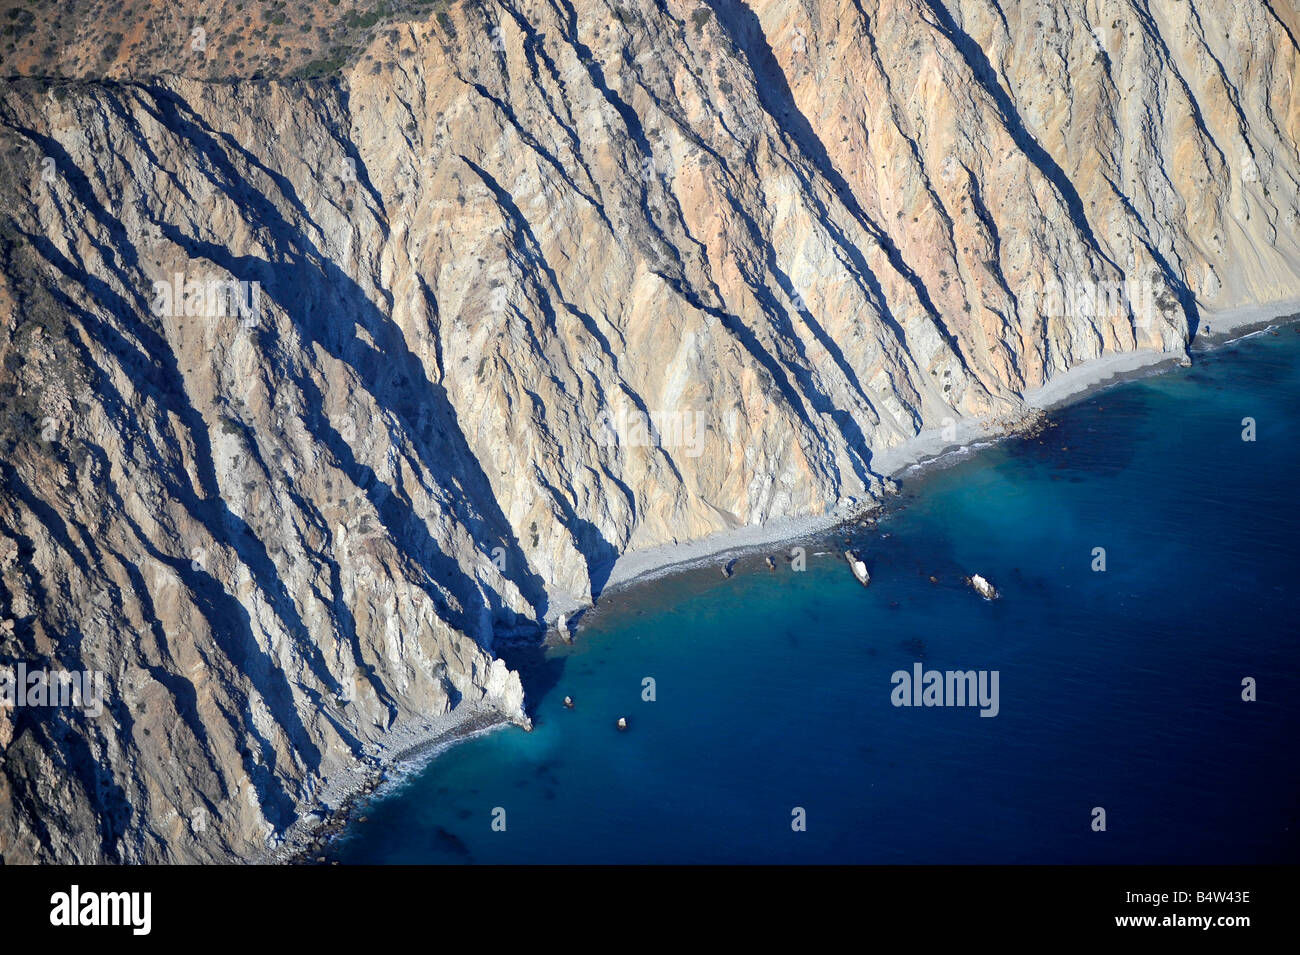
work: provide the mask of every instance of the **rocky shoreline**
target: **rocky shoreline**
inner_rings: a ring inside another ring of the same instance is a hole
[[[104,672],[105,712],[52,720],[22,708],[0,722],[0,839],[5,863],[221,863],[274,856],[291,821],[312,830],[408,747],[473,723],[467,700],[525,721],[521,677],[491,651],[506,627],[526,637],[646,573],[731,550],[772,548],[857,516],[914,462],[1035,425],[1037,411],[1098,382],[1186,356],[1190,336],[1216,336],[1300,293],[1296,15],[1289,5],[1211,0],[1094,33],[1095,7],[1078,0],[982,5],[900,4],[882,19],[848,5],[754,1],[699,9],[630,0],[613,17],[606,6],[457,4],[395,16],[329,81],[207,79],[166,73],[147,55],[135,82],[12,77],[0,84],[0,136],[14,161],[2,164],[0,425],[6,492],[0,495],[0,655],[40,668]],[[1215,17],[1250,33],[1249,45],[1199,29]]]
[[[358,809],[405,764],[415,769],[458,743],[513,723],[501,714],[477,707],[447,725],[443,722],[459,713],[459,708],[430,724],[396,730],[379,749],[386,755],[373,757],[337,775],[321,796],[320,803],[335,807],[306,813],[301,824],[291,828],[267,862],[283,864],[329,864],[329,843],[357,819]],[[706,564],[759,557],[797,543],[819,545],[848,532],[872,525],[887,513],[887,503],[867,500],[823,516],[796,517],[753,528],[745,528],[660,550],[675,551],[679,558],[654,563],[626,577],[611,576],[602,598],[666,574],[684,572]],[[1028,407],[1022,415],[995,422],[967,442],[943,446],[932,453],[918,453],[893,467],[888,476],[911,475],[971,446],[1018,435],[1035,435],[1048,426],[1046,411],[1085,399],[1093,393],[1134,378],[1160,373],[1178,365],[1181,356],[1169,354],[1127,368],[1114,362],[1075,379],[1078,386],[1066,396],[1053,395],[1049,404]],[[1270,317],[1261,317],[1256,308],[1246,320],[1226,321],[1221,316],[1214,332],[1198,334],[1190,347],[1200,353],[1274,326],[1300,322],[1300,312],[1289,313],[1290,306],[1263,307]]]
[[[1047,411],[1080,401],[1098,391],[1135,378],[1161,373],[1186,361],[1183,353],[1138,351],[1109,354],[1071,369],[1025,395],[1024,408],[1017,414],[987,421],[958,421],[946,437],[940,428],[927,430],[900,445],[875,456],[873,462],[882,478],[893,479],[972,446],[1040,429]],[[827,514],[791,517],[763,525],[737,528],[694,541],[620,555],[601,595],[609,594],[628,585],[716,561],[738,558],[831,533],[840,525],[853,523],[879,502],[854,502]],[[1202,352],[1271,326],[1288,324],[1300,320],[1300,298],[1207,315],[1189,347],[1189,352]]]
[[[516,723],[499,712],[479,706],[465,706],[422,724],[410,724],[393,730],[380,747],[378,755],[370,756],[338,772],[323,786],[315,808],[302,813],[297,822],[286,831],[281,842],[262,857],[250,860],[256,864],[282,864],[286,865],[329,864],[330,842],[358,818],[358,810],[385,784],[399,780],[409,771],[414,771],[455,744]]]

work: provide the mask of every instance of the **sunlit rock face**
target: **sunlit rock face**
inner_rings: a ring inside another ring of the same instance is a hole
[[[597,597],[618,554],[829,508],[880,493],[874,457],[945,421],[1016,416],[1025,392],[1092,358],[1138,350],[1180,355],[1201,315],[1300,294],[1297,16],[1287,5],[1251,0],[1166,4],[1110,2],[540,2],[456,4],[424,21],[392,23],[337,81],[211,83],[185,78],[49,90],[28,80],[0,87],[4,155],[0,349],[0,663],[104,675],[103,707],[0,704],[0,850],[6,861],[195,861],[256,857],[319,795],[323,782],[421,720],[461,712],[525,721],[520,679],[491,657],[493,632],[529,627]]]

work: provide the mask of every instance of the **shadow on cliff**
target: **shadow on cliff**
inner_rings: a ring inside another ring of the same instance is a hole
[[[263,165],[225,133],[214,133],[171,91],[152,88],[139,104],[165,127],[186,138],[203,161],[201,167],[211,184],[268,229],[278,262],[232,255],[226,248],[184,235],[175,225],[161,224],[163,235],[195,257],[205,257],[239,279],[261,281],[266,295],[283,309],[303,337],[354,370],[383,410],[407,427],[412,446],[430,473],[452,477],[451,502],[483,552],[498,542],[506,546],[510,567],[526,569],[514,579],[541,619],[548,603],[542,579],[533,573],[457,423],[445,389],[428,381],[422,363],[409,351],[401,332],[367,297],[358,284],[320,253],[303,231],[311,222],[290,181]],[[11,122],[11,126],[55,159],[55,168],[90,215],[122,249],[99,248],[129,300],[98,277],[66,259],[44,236],[26,236],[47,260],[111,312],[138,325],[143,351],[68,297],[62,302],[115,354],[138,382],[156,387],[193,436],[204,498],[200,499],[182,482],[164,480],[167,489],[218,541],[233,547],[270,600],[323,685],[339,691],[260,540],[244,520],[230,511],[221,497],[205,422],[185,396],[184,383],[165,339],[140,316],[149,314],[136,253],[121,223],[98,202],[89,181],[55,140]],[[450,625],[485,640],[489,635],[472,609],[484,605],[483,591],[437,545],[419,516],[356,457],[320,411],[320,394],[307,382],[301,382],[309,407],[304,423],[368,499],[396,542],[409,551],[433,578],[423,587]],[[231,638],[218,642],[240,669],[271,674],[261,682],[276,721],[285,728],[312,770],[321,759],[291,707],[292,695],[274,685],[284,677],[270,661],[248,656],[255,644],[250,627],[237,628],[242,612],[235,606],[210,604],[203,609],[216,628],[225,627]],[[301,227],[287,222],[273,203],[241,174],[226,151],[234,152],[276,184],[286,203],[305,217]],[[362,658],[350,612],[336,596],[336,610],[359,662]],[[173,566],[198,595],[204,590],[202,581],[190,579],[189,562],[155,554]],[[356,163],[359,184],[380,204],[354,148],[343,147]],[[341,591],[338,565],[327,553],[317,555],[330,569],[336,595]],[[323,518],[305,501],[295,500],[303,512],[326,527]],[[357,340],[356,324],[369,331],[374,347]],[[117,397],[118,413],[131,422],[134,413]],[[277,342],[274,332],[266,331],[261,344],[273,349]],[[375,692],[394,705],[370,672]],[[197,735],[202,729],[188,712],[185,718]],[[186,690],[173,688],[184,711]],[[245,443],[261,463],[255,441]],[[160,449],[149,448],[156,460],[166,459]],[[458,607],[445,600],[445,591],[455,595]],[[221,603],[227,595],[205,595]],[[152,446],[147,428],[141,440]]]
[[[818,430],[804,403],[804,393],[818,413],[830,415],[842,432],[860,478],[865,481],[869,457],[864,436],[848,414],[834,409],[829,399],[815,385],[811,373],[796,366],[794,370],[800,389],[794,386],[781,363],[738,316],[710,302],[688,283],[680,252],[658,222],[650,201],[647,177],[638,175],[640,208],[644,225],[660,242],[659,247],[673,252],[675,270],[655,268],[655,273],[694,308],[716,319],[767,372],[788,406],[811,433]],[[576,10],[567,0],[558,0],[557,10],[562,11],[565,23],[564,39],[572,46],[593,87],[620,117],[635,148],[644,161],[654,162],[654,151],[637,112],[609,86],[603,70],[590,48],[579,40]],[[880,312],[901,342],[902,332],[889,311],[881,289],[855,247],[827,220],[826,225],[849,256],[858,255],[860,277],[871,286],[863,293],[878,303]],[[786,313],[763,282],[746,275],[748,285],[763,304],[770,320],[804,357],[800,338],[793,333]],[[732,209],[743,218],[756,243],[766,249],[769,269],[788,294],[794,294],[790,281],[776,266],[775,252],[745,208],[731,198]],[[862,390],[839,349],[806,310],[799,313],[802,320],[826,348],[852,387]],[[724,167],[727,161],[700,138],[691,136],[686,126],[680,126],[681,132]],[[678,222],[689,239],[681,210],[671,189],[663,189],[662,201],[676,210]],[[530,37],[535,33],[524,18],[513,11],[510,13]],[[663,456],[680,481],[682,476],[666,451]],[[709,289],[717,302],[723,299],[715,284]],[[638,396],[630,395],[644,414],[645,409]],[[480,177],[487,174],[475,166]]]
[[[239,278],[261,280],[264,293],[285,312],[308,345],[315,345],[354,371],[381,409],[403,425],[410,444],[431,475],[451,475],[465,499],[453,492],[449,502],[473,536],[485,562],[490,560],[490,546],[499,543],[506,547],[508,567],[530,567],[460,427],[446,390],[428,379],[423,362],[410,351],[401,329],[374,304],[359,284],[314,246],[301,227],[285,220],[275,205],[242,176],[212,133],[180,99],[161,90],[157,100],[160,121],[184,135],[211,166],[210,181],[235,203],[256,208],[258,223],[268,227],[278,260],[274,262],[252,256],[235,256],[222,246],[185,236],[174,226],[164,226],[164,234],[196,256],[205,257]],[[462,571],[455,560],[441,551],[422,518],[369,468],[358,463],[349,446],[328,423],[318,404],[304,422],[316,439],[336,456],[340,467],[371,502],[395,541],[409,548],[438,582],[457,597],[462,609],[452,608],[431,583],[424,588],[455,628],[484,638],[480,624],[465,608],[483,605],[484,595],[477,582]],[[541,577],[526,570],[514,578],[540,619],[546,612],[547,598]],[[290,181],[268,170],[236,143],[226,139],[223,144],[269,175],[294,209],[303,210]],[[359,325],[376,344],[364,343],[355,333]],[[321,398],[318,392],[298,380],[310,397]],[[274,345],[274,332],[266,331],[266,345]],[[358,157],[358,177],[367,175]]]
[[[958,25],[942,0],[924,0],[936,19],[939,31],[961,55],[984,91],[994,102],[1003,125],[1020,150],[1055,189],[1064,202],[1072,223],[1098,256],[1119,272],[1124,272],[1101,247],[1088,217],[1081,197],[1067,174],[1028,128],[1010,96],[999,81],[996,72],[980,45]],[[1190,333],[1194,335],[1200,319],[1195,296],[1159,249],[1148,241],[1143,246],[1156,262],[1186,313]],[[1214,140],[1205,123],[1195,99],[1187,90],[1193,120],[1199,131],[1214,146]],[[1116,195],[1138,222],[1143,221],[1116,183],[1108,179]],[[1167,62],[1172,62],[1168,50],[1155,27],[1148,27],[1148,35],[1163,48]],[[1138,18],[1143,19],[1142,11],[1137,11]],[[865,20],[867,15],[858,8]]]
[[[739,53],[749,65],[763,108],[789,137],[831,187],[839,200],[866,232],[878,242],[894,270],[904,279],[958,361],[966,368],[965,359],[954,336],[943,321],[924,283],[907,262],[887,231],[874,221],[861,206],[851,186],[835,165],[821,139],[796,102],[785,75],[767,39],[757,15],[740,0],[706,0]],[[842,251],[849,257],[862,280],[868,284],[871,299],[902,347],[907,348],[905,332],[890,309],[882,288],[857,246],[835,227],[825,208],[818,203],[822,221]],[[810,201],[817,202],[809,189]]]
[[[196,495],[188,479],[161,468],[156,473],[166,492],[217,540],[233,548],[281,619],[301,656],[324,685],[337,687],[263,544],[243,518],[233,513],[220,495],[206,427],[197,410],[187,400],[173,353],[160,335],[145,322],[137,321],[132,329],[144,352],[58,287],[53,294],[62,308],[79,319],[87,333],[122,360],[125,371],[147,366],[149,373],[136,378],[138,388],[149,390],[186,425],[192,437],[196,470],[205,496]],[[256,641],[252,622],[242,605],[206,572],[195,570],[189,557],[177,558],[159,551],[127,515],[125,504],[111,483],[101,486],[144,549],[176,572],[209,622],[215,644],[237,669],[253,679],[272,716],[310,771],[318,769],[322,756],[300,719],[286,675]],[[139,441],[148,460],[167,461],[172,455],[171,449],[156,446],[152,429],[144,426],[99,364],[84,352],[81,363],[91,377],[94,392],[129,441]],[[276,746],[249,726],[249,732],[258,740],[259,758],[244,750],[244,768],[257,787],[268,819],[285,824],[292,820],[292,801],[276,771]],[[45,236],[25,234],[25,238],[48,263],[108,311],[128,319],[139,313],[103,280],[65,258]],[[172,693],[180,718],[199,742],[208,739],[194,705],[196,694],[190,680],[177,674],[161,681]],[[73,560],[81,554],[60,519],[28,490],[22,497]],[[168,643],[145,589],[135,594],[163,650]],[[102,449],[86,441],[87,450],[98,456],[102,470],[108,471],[108,460]],[[343,734],[355,747],[360,744],[348,733]],[[115,715],[122,719],[124,707],[116,706]],[[83,528],[82,540],[93,539]]]
[[[148,313],[140,278],[131,274],[138,258],[121,225],[96,199],[88,180],[57,142],[35,131],[11,124],[55,160],[55,167],[78,201],[122,248],[98,247],[102,257],[132,299],[123,297],[103,279],[69,260],[43,235],[23,234],[34,250],[71,282],[84,288],[90,299],[132,324],[138,346],[62,291],[55,289],[59,304],[82,321],[86,330],[122,360],[123,368],[179,417],[194,440],[195,459],[203,496],[196,495],[186,480],[161,472],[164,489],[220,542],[233,547],[285,625],[297,651],[324,686],[339,690],[262,542],[245,520],[232,512],[221,497],[206,425],[196,408],[186,399],[183,379],[167,342],[142,316]],[[231,662],[255,682],[275,720],[310,771],[318,769],[322,757],[299,718],[285,674],[255,640],[252,624],[241,605],[207,574],[194,571],[187,559],[170,557],[150,548],[157,559],[172,566],[190,589],[213,630],[214,641]],[[282,824],[290,818],[292,803],[276,773],[275,746],[255,733],[260,759],[244,750],[244,765],[259,790],[268,819]],[[101,372],[94,385],[129,437],[144,445],[150,460],[168,460],[170,450],[155,447],[152,435]],[[194,689],[180,678],[169,683],[182,719],[201,742],[206,737],[191,704]],[[178,108],[169,110],[165,96],[159,102],[158,119],[173,129],[186,127]],[[239,264],[222,250],[208,246],[212,259],[240,276]],[[289,277],[291,288],[305,282],[326,283],[325,275],[296,272]],[[168,236],[183,247],[200,246],[167,225]],[[374,487],[372,477],[352,468],[352,475],[360,487]],[[293,317],[295,295],[286,291],[279,301]],[[63,530],[59,542],[73,554],[78,553]],[[217,146],[208,143],[214,165],[221,167]],[[206,144],[193,127],[189,137],[199,146]],[[392,509],[378,502],[375,509],[391,518]],[[263,196],[259,211],[275,210]],[[85,365],[94,375],[98,363],[85,359]],[[231,195],[231,183],[213,183]],[[149,547],[146,537],[137,527],[136,536]],[[358,742],[344,731],[343,736],[356,748]],[[371,675],[377,694],[387,696]],[[271,278],[278,274],[263,262]],[[155,616],[150,623],[160,632]]]
[[[100,857],[77,858],[84,863],[121,862],[116,848],[132,814],[125,789],[103,770],[88,741],[94,731],[88,715],[76,709],[57,706],[16,706],[9,710],[13,738],[2,754],[0,775],[14,815],[30,824],[38,845],[49,848],[61,839],[80,850],[82,832],[67,824],[71,804],[66,793],[78,787],[96,803],[95,834]],[[74,624],[59,634],[52,656],[38,648],[27,618],[18,617],[13,632],[0,644],[0,662],[7,666],[23,660],[30,671],[39,669],[90,670],[79,652],[85,636]],[[62,520],[42,501],[36,499],[11,464],[0,459],[0,488],[15,500],[33,507],[33,514],[62,545],[69,538]],[[47,606],[47,591],[41,584],[42,576],[32,560],[37,548],[30,537],[8,526],[5,534],[17,544],[17,561],[31,582],[38,606]],[[133,719],[105,688],[104,710],[117,716],[128,733]],[[63,782],[53,791],[42,782],[51,767]],[[0,583],[6,611],[12,606],[12,594]],[[0,842],[0,866],[7,848]],[[50,828],[59,828],[57,841]]]
[[[540,636],[537,641],[521,640],[502,641],[496,645],[496,653],[510,669],[518,672],[525,695],[525,711],[530,718],[535,718],[540,703],[558,684],[564,672],[565,662],[563,657],[548,656],[547,649]]]

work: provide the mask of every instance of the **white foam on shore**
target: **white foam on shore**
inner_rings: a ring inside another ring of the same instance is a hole
[[[419,776],[424,769],[439,756],[461,743],[499,731],[514,724],[499,722],[470,730],[463,733],[453,734],[426,744],[417,744],[414,748],[395,756],[391,762],[385,764],[383,779],[373,790],[368,798],[381,799],[400,791]]]
[[[1203,309],[1197,339],[1211,337],[1215,340],[1291,318],[1300,313],[1300,298],[1291,298],[1263,304],[1245,306],[1214,312]]]
[[[369,747],[376,762],[358,761],[345,763],[323,777],[311,802],[298,806],[298,819],[283,833],[280,842],[255,854],[249,861],[255,864],[280,864],[301,856],[317,840],[331,841],[335,833],[327,832],[328,827],[350,819],[351,812],[343,812],[359,796],[374,793],[392,783],[400,785],[458,742],[510,725],[499,713],[472,703],[462,703],[447,712],[397,725]]]

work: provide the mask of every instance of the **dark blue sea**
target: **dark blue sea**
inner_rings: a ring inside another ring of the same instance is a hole
[[[584,621],[576,646],[507,658],[525,669],[537,727],[531,735],[512,728],[467,741],[373,798],[327,854],[345,863],[1223,863],[1300,862],[1300,614],[1300,334],[1291,325],[1199,355],[1195,366],[1118,385],[1052,414],[1053,429],[962,454],[909,477],[878,527],[853,532],[874,581],[866,590],[849,576],[842,538],[809,543],[806,572],[743,558],[730,581],[711,565],[608,594]],[[998,672],[998,713],[986,718],[973,706],[895,707],[891,675],[919,664],[923,670]],[[962,582],[973,571],[993,581],[1002,598],[983,601]],[[1255,420],[1255,441],[1243,441],[1244,418]],[[1247,677],[1255,681],[1255,701],[1242,700]],[[1094,570],[1095,548],[1105,549],[1105,571]],[[654,679],[654,701],[643,700],[645,677]],[[1097,808],[1105,811],[1105,831],[1094,830]]]

